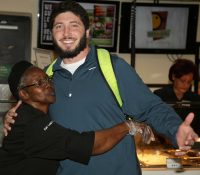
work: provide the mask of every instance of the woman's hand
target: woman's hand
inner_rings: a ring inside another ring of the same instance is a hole
[[[15,118],[17,115],[16,111],[21,104],[23,102],[19,101],[18,101],[16,105],[7,112],[3,120],[3,131],[5,136],[7,136],[9,131],[11,130],[10,124],[13,124],[15,122]]]

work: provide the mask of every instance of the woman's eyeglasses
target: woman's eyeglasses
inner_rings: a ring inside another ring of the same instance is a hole
[[[18,89],[19,90],[30,87],[34,86],[35,87],[46,87],[48,85],[53,83],[53,82],[52,78],[48,77],[47,77],[43,79],[41,79],[38,81],[32,84],[23,86],[19,86]]]

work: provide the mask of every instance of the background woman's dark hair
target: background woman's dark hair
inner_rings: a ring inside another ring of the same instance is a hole
[[[60,14],[66,12],[71,12],[77,16],[80,17],[80,18],[84,25],[86,30],[89,29],[89,18],[87,12],[79,3],[74,1],[67,0],[63,2],[61,2],[58,6],[57,5],[54,9],[51,15],[49,24],[49,28],[52,30],[55,18]]]
[[[168,76],[169,80],[173,82],[173,74],[176,78],[180,78],[184,75],[191,73],[193,74],[193,78],[194,80],[197,74],[197,70],[195,69],[197,69],[195,65],[192,61],[185,59],[177,59],[174,63],[170,68]]]

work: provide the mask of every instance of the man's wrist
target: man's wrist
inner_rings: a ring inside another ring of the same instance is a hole
[[[131,120],[126,120],[125,122],[126,124],[129,128],[129,134],[133,136],[134,135],[136,134],[137,130],[133,121]]]

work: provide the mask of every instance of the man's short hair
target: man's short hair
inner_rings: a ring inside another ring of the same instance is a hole
[[[53,26],[55,19],[59,14],[67,12],[72,12],[72,13],[80,18],[85,27],[85,30],[89,29],[89,19],[87,11],[77,2],[68,0],[67,0],[63,2],[62,2],[57,6],[55,8],[52,12],[50,19],[49,26],[49,27],[52,31],[53,27]]]

